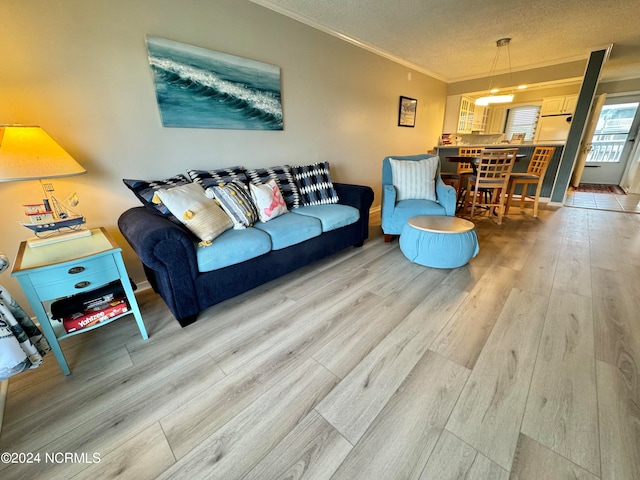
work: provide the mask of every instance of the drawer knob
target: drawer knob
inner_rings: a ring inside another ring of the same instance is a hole
[[[90,284],[90,282],[88,281],[82,281],[77,283],[73,286],[77,289],[80,289],[88,287]]]
[[[85,267],[81,266],[75,266],[77,267],[73,267],[68,270],[68,274],[77,274],[83,272],[85,269]]]

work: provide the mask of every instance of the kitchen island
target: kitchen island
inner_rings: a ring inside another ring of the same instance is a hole
[[[455,172],[457,165],[455,162],[447,162],[445,157],[458,155],[458,147],[463,147],[467,148],[472,147],[480,147],[488,149],[493,148],[518,148],[518,154],[524,154],[526,157],[522,160],[514,164],[513,172],[526,172],[529,161],[536,146],[551,146],[556,148],[555,152],[551,159],[546,173],[543,182],[541,193],[541,198],[550,198],[564,147],[564,143],[549,142],[547,143],[534,144],[528,143],[514,145],[508,144],[472,145],[461,145],[457,146],[451,145],[444,145],[435,147],[436,152],[441,160],[441,172]],[[515,193],[519,193],[518,189]]]

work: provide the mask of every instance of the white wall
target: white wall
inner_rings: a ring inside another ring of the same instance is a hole
[[[104,226],[124,248],[125,261],[135,281],[144,278],[139,262],[120,235],[116,223],[120,213],[138,202],[121,182],[122,177],[151,179],[162,178],[193,168],[218,168],[240,164],[249,167],[330,161],[334,180],[372,186],[377,196],[374,205],[380,205],[380,162],[385,155],[423,153],[436,144],[442,124],[447,85],[245,0],[102,0],[2,0],[0,7],[0,40],[3,50],[0,72],[0,124],[39,124],[88,170],[87,175],[53,182],[60,197],[77,190],[80,197],[80,210],[87,218],[89,227]],[[156,36],[281,66],[284,132],[162,128],[145,47],[145,35]],[[21,204],[41,199],[38,182],[0,183],[1,220],[0,249],[14,259],[19,243],[30,235],[18,222],[24,218]],[[397,127],[398,96],[418,98],[417,128]],[[17,283],[6,274],[0,280],[19,299],[23,299]]]

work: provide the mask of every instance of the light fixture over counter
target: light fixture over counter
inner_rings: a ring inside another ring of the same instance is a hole
[[[489,76],[490,80],[489,85],[488,94],[475,100],[475,105],[483,106],[487,106],[491,104],[496,104],[511,103],[514,97],[513,93],[509,94],[496,95],[491,93],[497,91],[492,88],[493,77],[498,63],[500,55],[501,47],[505,46],[507,47],[507,51],[509,67],[509,73],[511,77],[511,63],[509,46],[511,38],[504,38],[497,40],[497,50],[491,68]]]

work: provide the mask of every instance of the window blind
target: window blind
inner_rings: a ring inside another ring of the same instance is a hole
[[[508,109],[507,119],[505,129],[505,136],[508,140],[513,133],[525,133],[525,141],[533,141],[541,107],[538,105],[523,105]]]

